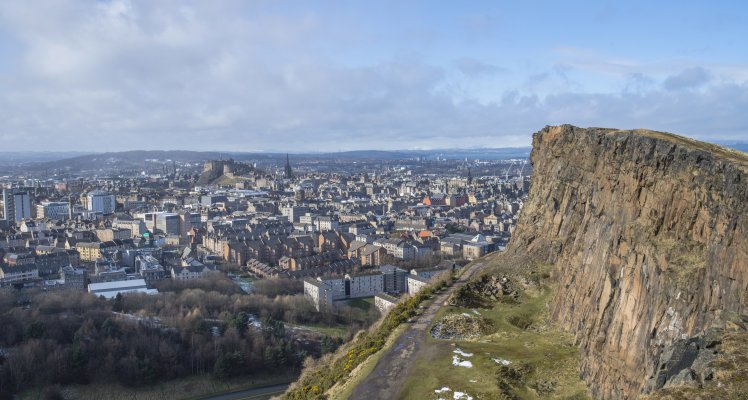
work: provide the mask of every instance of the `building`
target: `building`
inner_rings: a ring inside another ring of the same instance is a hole
[[[463,257],[468,260],[474,260],[479,258],[493,251],[494,249],[494,244],[487,241],[483,235],[477,235],[468,242],[463,245]]]
[[[309,207],[305,206],[286,206],[279,208],[282,215],[288,218],[289,222],[300,222],[301,217],[310,212]]]
[[[407,286],[406,281],[408,272],[405,270],[392,265],[382,265],[379,269],[384,278],[383,287],[384,292],[389,293],[403,293],[407,291]]]
[[[125,228],[121,228],[113,227],[115,228],[97,229],[96,231],[96,235],[99,241],[112,241],[116,239],[122,240],[129,239],[133,237],[131,229]]]
[[[29,193],[25,191],[17,189],[3,189],[3,206],[5,219],[11,223],[14,223],[32,217],[31,212],[31,206]]]
[[[86,197],[87,209],[92,212],[101,213],[105,215],[114,213],[116,206],[115,196],[105,191],[99,190],[95,190],[88,193]]]
[[[157,230],[162,232],[168,235],[175,235],[180,236],[182,231],[182,219],[178,213],[171,213],[161,212],[159,213],[155,213],[155,217],[154,232]]]
[[[65,289],[82,291],[86,291],[87,271],[85,268],[76,268],[72,266],[67,266],[60,269],[60,276],[62,285]]]
[[[399,299],[395,297],[385,293],[379,293],[374,297],[375,307],[383,314],[388,311],[396,305]]]
[[[329,309],[332,305],[332,301],[365,297],[371,297],[383,291],[384,277],[381,272],[376,271],[353,274],[347,274],[342,278],[324,279],[320,277],[315,279],[309,278],[304,279],[304,290],[305,294],[312,302],[317,310]]]
[[[137,255],[134,262],[136,270],[146,282],[149,285],[166,277],[166,272],[157,259],[151,255],[144,254],[144,255]]]
[[[3,257],[4,261],[8,266],[12,267],[34,265],[35,263],[35,255],[32,253],[8,253]]]
[[[437,268],[423,269],[412,269],[410,272],[411,275],[419,276],[420,277],[431,280],[431,279],[447,273],[451,272],[451,268],[435,267]]]
[[[385,249],[379,246],[367,244],[361,249],[359,258],[362,265],[377,266],[381,265],[387,253]]]
[[[413,296],[426,287],[430,284],[430,279],[411,274],[407,278],[408,295]]]
[[[304,278],[304,294],[314,304],[317,311],[329,310],[332,306],[332,292],[328,286],[320,280],[312,278]]]
[[[209,267],[194,259],[190,258],[182,261],[182,266],[173,267],[171,273],[173,279],[178,280],[191,280],[204,278],[212,271]]]
[[[42,219],[63,220],[67,220],[70,215],[70,207],[71,207],[69,202],[43,202],[37,205],[36,209],[37,218]]]
[[[98,296],[102,296],[108,299],[115,298],[118,294],[135,293],[155,294],[159,291],[155,289],[148,289],[145,279],[135,279],[131,280],[124,280],[88,284],[88,292]]]
[[[116,240],[101,242],[78,242],[75,247],[80,255],[80,260],[92,262],[97,260],[102,257],[103,252],[107,251],[122,250],[132,247],[132,239],[125,240]]]
[[[345,275],[344,282],[344,292],[345,298],[349,298],[370,297],[382,292],[384,288],[384,278],[381,272],[377,271],[373,271],[371,272],[363,272],[355,274],[351,274]]]
[[[131,238],[138,238],[142,236],[147,230],[146,226],[143,220],[138,219],[128,220],[117,219],[112,225],[113,228],[127,229],[130,230]]]
[[[7,284],[23,283],[39,279],[38,270],[34,264],[29,265],[24,265],[14,266],[4,265],[0,266],[0,284],[6,285]]]

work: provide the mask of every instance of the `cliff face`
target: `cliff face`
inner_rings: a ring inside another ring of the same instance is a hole
[[[554,264],[553,278],[558,284],[557,294],[550,305],[551,316],[562,328],[574,334],[582,353],[582,374],[597,399],[634,398],[647,389],[660,366],[659,355],[676,341],[696,336],[730,313],[747,313],[748,306],[748,155],[669,134],[647,131],[622,131],[595,128],[585,129],[566,125],[546,128],[533,136],[533,180],[529,198],[523,209],[509,252],[526,252],[537,260]]]

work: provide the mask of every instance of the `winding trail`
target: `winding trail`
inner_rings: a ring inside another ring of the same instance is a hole
[[[467,270],[463,272],[459,279],[444,291],[437,295],[422,314],[402,333],[395,343],[380,359],[372,371],[353,391],[349,399],[367,399],[392,400],[397,398],[408,375],[416,359],[415,355],[421,348],[428,334],[427,330],[436,314],[453,291],[465,284],[484,264],[476,263]]]

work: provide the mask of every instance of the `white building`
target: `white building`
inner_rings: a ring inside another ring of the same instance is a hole
[[[110,214],[114,213],[116,206],[115,196],[105,191],[99,190],[95,190],[87,193],[87,202],[88,210],[94,212],[99,212],[103,214]]]
[[[148,289],[145,279],[134,279],[132,280],[125,280],[96,283],[92,283],[88,285],[88,292],[96,295],[97,296],[102,296],[108,299],[115,298],[117,294],[134,293],[156,294],[159,291],[155,289]]]
[[[343,278],[325,279],[319,277],[315,279],[310,278],[304,279],[304,290],[305,294],[312,302],[318,310],[327,309],[331,306],[333,301],[338,300],[367,297],[371,297],[384,291],[384,275],[378,271],[362,273],[354,274],[347,274]]]
[[[315,306],[317,311],[328,310],[332,307],[332,292],[326,284],[320,280],[311,278],[304,278],[304,291],[305,297],[309,298]]]
[[[192,280],[205,278],[212,270],[197,260],[190,258],[182,261],[182,267],[173,267],[171,273],[173,279],[178,280]]]
[[[43,202],[37,206],[37,218],[46,218],[56,220],[65,220],[69,218],[70,212],[70,202]]]
[[[389,295],[385,293],[378,293],[374,298],[375,303],[375,307],[383,314],[396,305],[399,299],[393,296]]]
[[[411,274],[407,277],[408,295],[413,296],[430,284],[430,279]]]
[[[370,297],[382,292],[384,289],[384,278],[381,272],[376,271],[374,272],[367,272],[355,274],[346,274],[344,280],[344,289],[346,298]]]

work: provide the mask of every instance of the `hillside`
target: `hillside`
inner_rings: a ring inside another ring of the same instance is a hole
[[[665,133],[641,130],[629,131],[595,128],[583,129],[567,125],[545,128],[533,136],[533,184],[508,251],[510,255],[525,255],[536,261],[553,265],[551,277],[558,289],[549,304],[550,319],[562,329],[572,334],[581,351],[581,374],[590,387],[594,397],[606,399],[635,398],[644,393],[683,383],[708,388],[713,386],[714,376],[701,376],[698,362],[709,363],[716,357],[704,336],[728,328],[740,331],[746,325],[739,315],[748,311],[748,154]]]

